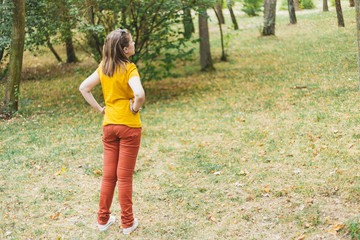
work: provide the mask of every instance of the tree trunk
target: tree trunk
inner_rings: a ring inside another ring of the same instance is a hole
[[[200,59],[201,69],[202,71],[209,70],[214,70],[214,67],[213,67],[210,49],[209,35],[206,8],[199,13],[199,25],[200,45]]]
[[[323,10],[324,12],[329,11],[328,7],[328,3],[327,0],[323,0]]]
[[[64,21],[63,24],[63,26],[61,30],[62,39],[64,40],[66,48],[67,58],[67,63],[73,63],[78,61],[77,56],[76,58],[75,51],[73,46],[72,37],[72,32],[71,30],[72,26],[71,19],[70,15],[69,10],[66,5],[66,3],[64,0],[63,12],[63,16],[62,20]]]
[[[234,27],[234,30],[238,30],[239,29],[237,21],[234,13],[232,8],[231,1],[232,0],[227,0],[227,4],[231,17]]]
[[[357,30],[357,34],[358,52],[358,60],[357,58],[358,65],[359,83],[359,91],[360,89],[360,0],[355,0],[355,8],[356,16]]]
[[[121,24],[122,22],[123,26],[126,26],[127,25],[127,21],[126,17],[127,13],[126,15],[127,10],[127,6],[125,5],[121,7]]]
[[[188,8],[184,9],[183,19],[184,31],[184,37],[189,40],[193,32],[195,32],[194,25],[192,19],[191,12],[191,8]]]
[[[275,35],[275,29],[276,11],[276,0],[264,0],[264,26],[262,34],[263,36],[274,35]]]
[[[219,27],[221,39],[222,54],[221,61],[225,61],[227,60],[226,57],[224,46],[223,36],[222,27],[220,22],[220,18],[214,7],[213,9],[214,11],[218,20]]]
[[[336,9],[338,22],[338,27],[345,27],[344,20],[342,12],[341,4],[340,0],[335,0]]]
[[[0,63],[2,59],[3,58],[4,50],[5,49],[0,49]]]
[[[299,0],[294,0],[294,4],[295,10],[296,11],[300,10],[299,4]]]
[[[75,54],[75,51],[73,45],[72,38],[72,34],[70,29],[69,32],[67,36],[66,37],[65,41],[67,57],[67,63],[71,63],[78,62],[78,60]]]
[[[354,7],[355,5],[354,0],[349,0],[350,6],[350,7]]]
[[[219,16],[220,22],[221,24],[225,24],[225,22],[222,10],[223,0],[220,1],[220,2],[216,4],[216,11]]]
[[[47,40],[47,45],[50,50],[54,55],[58,61],[58,62],[62,62],[62,59],[61,58],[53,47],[53,46],[50,41],[50,39]]]
[[[288,0],[288,8],[290,20],[290,24],[296,24],[297,22],[295,11],[294,5],[294,1],[292,0]]]
[[[102,46],[96,33],[95,33],[91,30],[89,30],[87,34],[88,45],[89,45],[95,57],[95,61],[100,62],[102,58]],[[88,0],[86,2],[87,8],[86,21],[90,24],[94,26],[95,26],[94,11],[94,7],[91,2],[92,1]],[[124,19],[125,18],[121,19],[124,20]]]
[[[23,58],[24,45],[25,29],[25,0],[13,0],[14,5],[13,12],[13,20],[12,37],[10,54],[9,71],[6,88],[4,104],[4,111],[10,115],[18,110],[18,105],[20,90],[20,86],[21,74]]]

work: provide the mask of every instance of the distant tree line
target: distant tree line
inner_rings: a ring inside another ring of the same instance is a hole
[[[141,61],[144,80],[153,76],[166,76],[170,74],[170,69],[174,67],[176,61],[187,59],[194,50],[185,46],[187,41],[199,41],[200,47],[200,60],[201,70],[214,70],[211,54],[208,25],[208,10],[212,9],[217,17],[222,50],[221,60],[226,61],[227,57],[225,52],[222,25],[226,22],[222,11],[225,3],[229,11],[234,30],[239,28],[232,6],[234,2],[230,0],[97,0],[0,0],[0,63],[7,63],[5,69],[0,72],[0,77],[6,75],[7,82],[4,103],[1,110],[10,116],[13,112],[17,111],[20,91],[20,82],[23,53],[24,49],[35,51],[45,45],[59,62],[73,63],[79,61],[74,46],[78,46],[84,51],[90,54],[97,62],[101,61],[103,41],[109,32],[117,28],[127,28],[132,33],[136,46],[136,54],[132,60],[136,62]],[[264,21],[262,36],[275,35],[276,9],[276,0],[258,0],[263,1]],[[290,20],[290,24],[297,24],[295,9],[300,0],[287,0]],[[62,59],[53,46],[62,43],[66,49],[66,60]],[[340,0],[335,0],[339,26],[344,26],[341,9]],[[191,37],[195,31],[193,20],[194,12],[198,17],[199,27],[199,37]],[[323,10],[328,11],[327,0],[323,0]],[[350,6],[354,3],[350,1]]]
[[[136,46],[136,53],[132,61],[136,62],[141,61],[144,79],[154,76],[166,76],[175,65],[175,61],[188,58],[193,51],[186,46],[186,41],[200,41],[200,62],[202,70],[214,70],[210,51],[207,9],[214,9],[218,18],[222,44],[222,60],[226,60],[221,26],[224,22],[222,8],[224,4],[223,0],[106,0],[0,0],[0,63],[6,64],[6,68],[1,71],[0,77],[6,75],[6,92],[2,111],[9,115],[18,110],[18,105],[20,89],[20,79],[23,51],[28,50],[35,52],[41,47],[47,47],[59,62],[73,63],[79,61],[74,46],[75,45],[91,55],[98,63],[101,59],[104,40],[109,32],[117,28],[127,28],[132,33]],[[227,0],[227,6],[231,14],[234,30],[239,28],[232,8],[233,2]],[[194,13],[199,17],[199,37],[191,37],[195,30],[193,22]],[[61,58],[54,45],[63,44],[66,49],[66,59]]]

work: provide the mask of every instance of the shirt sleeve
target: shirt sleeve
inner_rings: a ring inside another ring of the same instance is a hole
[[[128,70],[128,80],[133,77],[136,76],[140,77],[139,73],[138,72],[137,68],[135,64],[131,64]]]

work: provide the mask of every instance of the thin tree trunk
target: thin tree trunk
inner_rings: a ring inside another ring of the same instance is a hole
[[[87,34],[87,38],[88,44],[92,50],[92,52],[95,56],[95,60],[99,62],[101,61],[102,55],[102,47],[99,40],[98,36],[91,30],[89,30]],[[92,25],[95,26],[94,11],[94,7],[91,2],[92,1],[88,0],[86,2],[87,7],[87,11],[86,18],[87,22]]]
[[[358,65],[359,83],[359,91],[360,89],[360,0],[355,0],[355,8],[356,16],[357,30],[357,34],[358,52],[358,60],[357,58]]]
[[[354,7],[355,5],[354,0],[349,0],[350,6],[350,7]]]
[[[323,10],[324,12],[329,11],[328,6],[328,1],[327,0],[323,0]]]
[[[223,35],[222,28],[219,15],[217,14],[219,13],[217,13],[215,8],[213,8],[214,11],[218,20],[219,27],[221,39],[222,54],[221,61],[225,61],[227,60],[226,58],[224,46]]]
[[[50,39],[47,40],[47,45],[50,50],[54,55],[58,61],[58,62],[62,62],[62,59],[61,58],[53,47],[53,46],[50,41]]]
[[[342,12],[341,4],[340,0],[335,0],[336,9],[338,22],[338,27],[345,27],[344,20]]]
[[[296,24],[297,22],[295,11],[294,5],[294,1],[292,0],[288,0],[288,8],[290,20],[290,24]]]
[[[183,21],[184,29],[184,37],[187,39],[189,39],[191,36],[193,32],[195,32],[194,24],[193,23],[191,13],[191,8],[188,8],[184,9]]]
[[[299,5],[300,6],[299,4],[299,0],[294,0],[294,3],[295,11],[301,10],[300,9]]]
[[[4,49],[0,49],[0,63],[2,59],[4,54]]]
[[[214,70],[214,67],[213,67],[210,49],[209,35],[206,9],[205,9],[199,13],[199,25],[200,45],[200,58],[201,70],[205,71],[206,70]]]
[[[265,36],[271,35],[275,35],[275,29],[276,11],[276,0],[264,0],[264,25],[262,35]]]
[[[231,17],[234,27],[234,30],[238,30],[239,29],[237,21],[234,13],[232,8],[231,1],[229,0],[227,0],[227,4]]]
[[[220,22],[221,24],[225,24],[225,22],[222,10],[223,0],[220,1],[220,2],[216,4],[216,11],[219,16]]]
[[[126,15],[127,10],[127,6],[125,5],[121,7],[121,21],[124,26],[127,25],[127,21],[126,17],[127,13]]]
[[[23,58],[24,45],[25,29],[25,0],[13,0],[14,5],[13,12],[13,19],[12,38],[10,54],[9,71],[6,88],[4,103],[4,110],[10,115],[18,110],[18,104],[20,92],[20,86],[21,74]]]

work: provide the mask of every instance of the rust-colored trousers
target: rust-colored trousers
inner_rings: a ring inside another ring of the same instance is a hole
[[[103,129],[104,160],[103,165],[103,176],[101,185],[98,218],[98,223],[102,225],[106,224],[111,214],[110,208],[112,203],[116,183],[118,183],[118,197],[121,209],[121,222],[123,228],[128,228],[132,226],[134,221],[132,207],[132,188],[133,174],[141,138],[141,128],[133,128],[123,125],[107,125],[103,127]]]

